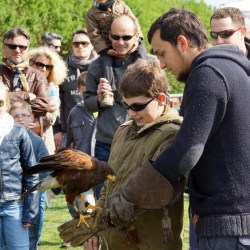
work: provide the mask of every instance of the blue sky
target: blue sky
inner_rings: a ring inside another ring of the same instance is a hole
[[[232,3],[235,2],[239,2],[236,0],[204,0],[204,2],[205,2],[209,5],[211,5],[217,8],[224,4]]]

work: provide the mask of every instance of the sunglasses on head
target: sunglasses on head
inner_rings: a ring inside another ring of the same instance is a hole
[[[87,47],[90,43],[91,42],[83,41],[81,42],[73,42],[73,46],[76,48],[79,48],[81,44],[83,47]]]
[[[210,34],[211,38],[216,39],[218,39],[218,35],[219,36],[222,38],[227,38],[231,36],[237,31],[242,28],[240,26],[239,28],[234,30],[235,29],[230,29],[221,31],[219,32],[211,31]]]
[[[5,43],[4,45],[6,45],[9,49],[14,50],[16,50],[18,48],[22,51],[26,50],[28,46],[22,45],[9,44]]]
[[[112,39],[117,41],[121,39],[124,41],[128,41],[132,39],[133,38],[135,34],[133,35],[127,35],[121,36],[113,34],[110,34],[110,35]]]
[[[153,97],[153,98],[148,101],[149,102],[143,103],[134,103],[130,105],[129,105],[125,102],[122,101],[123,105],[127,108],[127,110],[131,109],[131,110],[136,112],[141,111],[147,107],[149,103],[153,101],[156,97]]]
[[[46,68],[46,71],[51,71],[53,69],[53,65],[47,65],[40,62],[34,62],[34,63],[37,67],[41,69]]]

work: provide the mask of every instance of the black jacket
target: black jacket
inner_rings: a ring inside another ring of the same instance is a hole
[[[240,50],[230,45],[209,48],[194,59],[185,87],[181,109],[184,119],[179,132],[174,143],[165,151],[160,156],[152,165],[169,180],[173,181],[190,171],[190,200],[192,209],[200,216],[196,228],[198,237],[213,237],[250,235],[250,188],[249,184],[250,176],[250,117],[249,113],[250,107],[250,62]]]

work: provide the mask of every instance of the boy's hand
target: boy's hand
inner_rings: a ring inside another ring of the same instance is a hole
[[[84,242],[84,249],[89,250],[98,250],[99,244],[99,237],[95,236],[92,236],[92,237],[88,239],[88,240]]]
[[[88,223],[89,227],[87,227],[84,223],[80,223],[80,226],[79,223],[79,218],[69,221],[58,227],[59,234],[60,238],[62,238],[64,242],[70,242],[73,247],[80,245],[89,238],[92,238],[94,234],[95,235],[100,234],[101,236],[101,232],[107,230],[109,227],[109,225],[103,221],[102,216],[102,210],[95,213],[91,214],[92,218],[86,219],[87,224]]]

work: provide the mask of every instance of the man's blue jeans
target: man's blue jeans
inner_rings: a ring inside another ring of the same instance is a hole
[[[198,249],[203,250],[250,250],[250,236],[238,236],[236,237],[230,237],[210,238],[199,238],[198,241]]]
[[[29,235],[28,228],[23,227],[22,223],[23,207],[23,201],[18,202],[10,201],[11,202],[6,202],[0,203],[0,250],[4,249],[3,244],[4,243],[6,243],[7,247],[8,250],[29,250]]]
[[[107,163],[109,158],[111,145],[109,144],[98,141],[96,141],[95,148],[95,157],[99,160]],[[95,190],[96,199],[98,199],[100,195],[100,192],[104,185],[104,183],[99,183],[101,184],[96,185]]]

